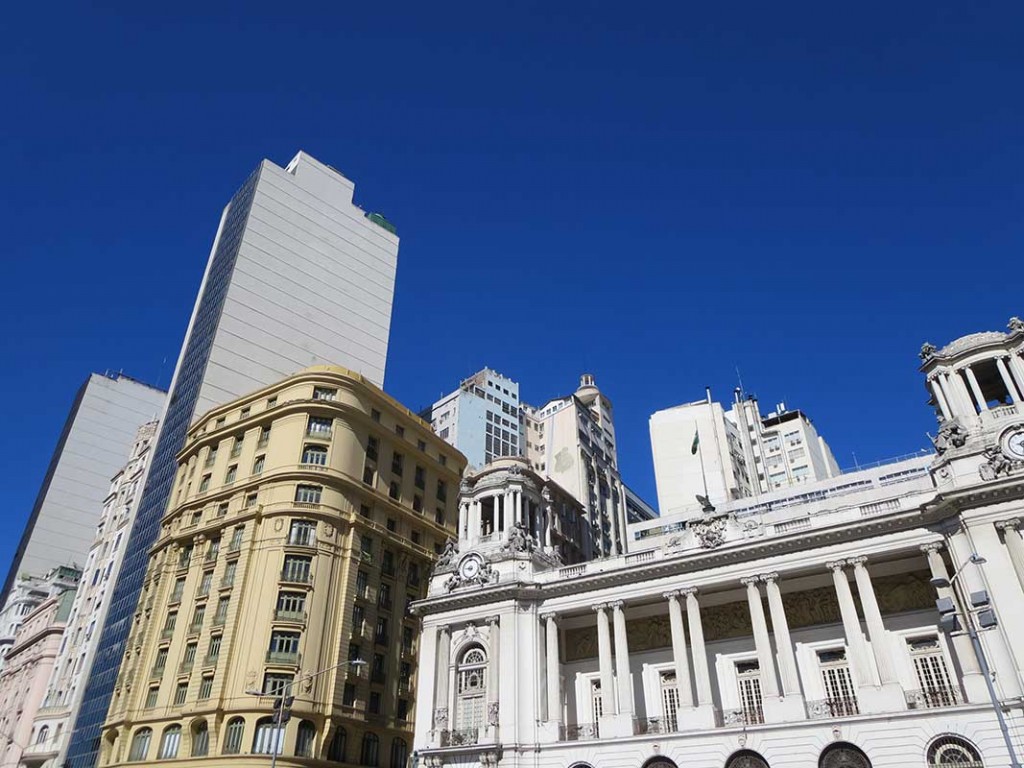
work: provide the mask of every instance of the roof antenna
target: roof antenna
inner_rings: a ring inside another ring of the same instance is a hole
[[[743,385],[739,367],[735,366],[736,373],[741,395],[741,399],[745,391]]]

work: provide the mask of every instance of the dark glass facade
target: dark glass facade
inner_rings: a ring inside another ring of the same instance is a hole
[[[192,328],[185,343],[176,380],[170,393],[164,418],[154,451],[150,470],[132,529],[99,644],[70,742],[66,766],[70,768],[94,768],[98,762],[102,726],[107,714],[146,570],[149,549],[156,541],[176,473],[176,455],[184,446],[187,430],[194,417],[194,411],[249,214],[259,177],[257,169],[232,199],[207,275]]]

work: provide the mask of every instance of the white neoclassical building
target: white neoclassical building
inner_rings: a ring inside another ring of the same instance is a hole
[[[476,508],[477,487],[465,489],[459,548],[446,553],[433,576],[427,598],[415,605],[423,621],[416,713],[415,760],[431,768],[492,765],[540,768],[761,768],[785,766],[852,768],[956,765],[971,768],[1011,765],[1010,750],[1024,755],[1024,544],[1019,527],[1024,516],[1023,324],[1013,319],[1009,333],[976,334],[937,349],[925,346],[922,369],[940,422],[935,454],[726,504],[702,516],[641,522],[630,526],[630,550],[619,556],[562,565],[551,549],[549,527],[558,517],[541,496],[537,514],[505,535],[494,535]],[[513,497],[514,522],[524,521]]]

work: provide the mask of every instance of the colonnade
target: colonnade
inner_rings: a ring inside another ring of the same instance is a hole
[[[468,546],[489,540],[494,536],[505,540],[514,525],[521,524],[541,544],[546,547],[552,546],[552,510],[550,505],[532,493],[527,493],[525,487],[508,486],[494,493],[482,492],[460,500],[460,518],[466,521],[467,529],[463,538]],[[485,535],[483,531],[482,502],[488,499],[493,500],[493,530]],[[532,521],[529,513],[531,504],[535,510]]]
[[[927,381],[943,416],[947,420],[962,415],[969,415],[990,410],[972,366],[968,364],[959,368],[940,369]],[[1024,362],[1018,354],[1003,354],[986,360],[994,359],[996,367],[1013,404],[1024,402]]]

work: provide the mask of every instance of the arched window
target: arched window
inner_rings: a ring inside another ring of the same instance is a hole
[[[207,756],[209,751],[209,732],[208,723],[204,720],[200,720],[192,725],[191,730],[192,737],[191,752],[191,756],[196,757],[200,757]]]
[[[469,731],[481,727],[485,721],[485,715],[487,659],[483,649],[476,645],[463,652],[457,668],[456,679],[456,709],[455,728],[460,731]]]
[[[360,760],[360,764],[364,766],[379,766],[379,738],[373,733],[368,732],[364,734],[361,747]]]
[[[338,727],[333,736],[328,748],[327,759],[331,761],[340,762],[346,762],[347,735],[344,728]]]
[[[36,740],[36,744],[42,744],[48,740],[49,734],[49,727],[46,725],[44,725],[39,729]]]
[[[158,754],[158,759],[173,759],[177,757],[181,739],[181,732],[182,730],[180,725],[171,725],[164,729]]]
[[[152,730],[149,728],[142,728],[135,733],[132,740],[129,754],[128,761],[133,762],[138,762],[146,760],[152,736]]]
[[[406,768],[408,753],[408,747],[405,741],[400,738],[394,738],[391,745],[390,768]]]
[[[240,754],[244,733],[245,723],[242,717],[237,717],[230,720],[226,726],[223,749],[223,754]]]
[[[283,754],[284,725],[276,725],[270,716],[257,720],[252,749],[252,754]]]
[[[741,750],[732,754],[726,763],[725,768],[769,768],[767,761],[758,753],[751,750]]]
[[[931,768],[942,766],[956,766],[956,768],[984,768],[980,753],[971,743],[960,737],[949,735],[943,735],[931,742],[927,750],[927,765]]]
[[[308,720],[304,720],[299,723],[296,742],[295,752],[296,756],[303,757],[313,757],[316,734],[316,729],[314,724]]]
[[[677,768],[676,764],[671,760],[665,757],[660,756],[656,756],[649,759],[644,763],[643,768]]]
[[[824,749],[819,758],[819,768],[871,768],[871,763],[863,751],[854,745],[846,742],[835,742]]]

